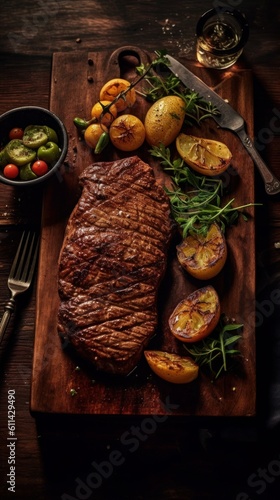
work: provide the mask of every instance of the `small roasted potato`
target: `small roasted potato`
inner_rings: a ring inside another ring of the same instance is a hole
[[[104,132],[108,132],[108,128],[104,125],[102,125],[98,123],[94,123],[89,125],[86,129],[84,133],[84,139],[86,143],[89,147],[94,149],[96,147],[99,140],[101,136]]]
[[[182,356],[172,353],[162,351],[148,350],[143,352],[150,367],[155,374],[166,381],[177,384],[183,384],[191,382],[197,378],[199,371],[199,367],[190,357]]]
[[[130,88],[131,85],[129,81],[121,78],[113,78],[105,83],[101,89],[99,97],[100,101],[113,101],[121,94],[120,98],[114,103],[116,107],[118,112],[124,111],[127,108],[131,108],[136,101],[136,92],[134,88]]]
[[[110,126],[113,121],[117,116],[118,113],[117,108],[115,104],[112,104],[112,101],[104,100],[103,101],[99,101],[94,104],[91,110],[91,117],[96,119],[98,122],[107,127],[111,127]]]
[[[169,326],[172,333],[176,338],[183,342],[195,342],[204,338],[210,334],[218,324],[221,314],[219,297],[216,291],[210,284],[191,293],[188,297],[184,299],[176,306],[169,319]]]
[[[197,233],[190,234],[176,247],[177,253],[177,257],[181,265],[189,274],[198,279],[203,280],[207,280],[216,276],[224,267],[227,257],[227,244],[223,233],[219,226],[215,223],[210,225],[206,234],[205,235]]]
[[[191,168],[205,176],[215,176],[224,172],[230,164],[232,159],[232,154],[227,145],[218,141],[194,136],[181,133],[176,137],[176,147],[179,154],[182,158]]]
[[[134,151],[142,146],[145,139],[145,130],[143,122],[137,117],[131,114],[122,114],[117,117],[113,122],[110,127],[109,131],[110,139],[113,145],[118,149],[122,151]]]
[[[175,140],[181,129],[185,118],[185,104],[182,98],[178,96],[167,96],[158,100],[151,106],[146,115],[144,124],[146,132],[146,140],[150,146],[158,146],[161,144],[168,146]]]

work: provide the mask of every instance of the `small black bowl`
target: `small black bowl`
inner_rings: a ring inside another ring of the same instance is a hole
[[[9,140],[8,134],[10,130],[15,127],[25,128],[29,125],[45,125],[51,127],[56,131],[58,138],[58,144],[61,150],[61,155],[57,161],[49,170],[45,175],[29,180],[6,179],[3,174],[0,168],[0,182],[14,186],[33,186],[46,181],[55,174],[63,163],[67,153],[68,143],[68,136],[64,125],[60,119],[52,112],[44,108],[35,106],[27,106],[25,107],[20,107],[9,110],[0,116],[0,142],[4,144],[8,144]]]

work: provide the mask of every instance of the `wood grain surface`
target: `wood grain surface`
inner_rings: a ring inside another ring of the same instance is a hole
[[[260,481],[255,486],[248,483],[250,476],[258,480],[258,472],[266,470],[279,458],[279,399],[273,397],[279,390],[279,307],[271,302],[271,294],[279,289],[280,252],[274,244],[280,241],[280,212],[279,197],[266,197],[259,174],[255,172],[256,185],[255,200],[263,203],[261,210],[256,210],[256,307],[269,302],[273,308],[264,316],[259,316],[256,330],[257,354],[257,397],[255,418],[184,418],[162,416],[156,421],[152,416],[142,417],[120,415],[87,417],[51,414],[34,418],[30,413],[30,387],[34,338],[36,278],[31,291],[21,298],[0,348],[0,499],[30,500],[61,500],[68,496],[78,499],[77,479],[85,481],[93,470],[92,463],[108,461],[112,451],[118,450],[125,461],[90,494],[88,498],[123,500],[200,500],[279,499],[279,476],[268,475],[269,483],[263,480],[264,491],[259,495]],[[214,2],[173,0],[172,4],[158,0],[123,1],[63,0],[13,2],[4,0],[1,4],[0,59],[0,112],[22,105],[50,106],[52,61],[54,52],[67,52],[77,59],[85,53],[111,51],[126,44],[133,44],[150,51],[164,47],[176,58],[183,58],[210,82],[215,76],[211,70],[204,70],[195,64],[195,25],[200,15]],[[254,135],[260,142],[262,156],[280,179],[280,146],[279,121],[274,122],[280,107],[279,69],[280,65],[279,36],[280,6],[273,0],[245,0],[241,2],[224,0],[214,4],[224,6],[233,4],[249,16],[250,36],[242,56],[232,70],[245,69],[252,73],[253,87]],[[11,263],[24,225],[35,218],[40,222],[41,192],[17,191],[0,184],[0,299],[3,306],[8,297],[7,280]],[[8,456],[7,441],[7,391],[11,389],[16,391],[16,493],[7,491]],[[65,83],[61,106],[72,108],[71,96]],[[81,76],[76,72],[74,78],[79,86]],[[273,122],[278,129],[268,135]],[[122,443],[125,436],[130,439],[130,444]]]
[[[125,155],[110,148],[99,158],[79,139],[73,123],[73,116],[88,117],[93,103],[98,99],[98,93],[104,83],[111,78],[121,76],[131,80],[136,77],[135,66],[141,62],[147,63],[153,56],[136,47],[123,47],[112,54],[108,52],[82,53],[78,57],[65,53],[54,54],[53,62],[51,97],[51,107],[66,125],[70,140],[70,144],[65,171],[48,186],[43,202],[41,246],[38,273],[37,303],[31,400],[31,411],[44,413],[153,415],[158,414],[217,416],[251,416],[255,414],[255,337],[254,322],[255,278],[255,230],[254,209],[249,209],[249,220],[230,228],[227,235],[229,254],[228,262],[221,275],[211,281],[220,296],[222,312],[244,325],[240,347],[242,360],[237,368],[214,383],[209,375],[203,372],[195,383],[180,387],[161,381],[152,375],[143,360],[130,376],[122,379],[96,374],[94,370],[63,346],[57,334],[57,314],[58,304],[57,281],[57,262],[64,235],[64,228],[70,213],[78,198],[78,175],[91,161],[116,159]],[[159,294],[159,321],[158,334],[151,347],[184,354],[184,349],[171,335],[168,326],[168,317],[179,302],[191,292],[206,284],[198,280],[191,279],[183,272],[177,261],[174,243],[170,253],[167,272]],[[200,128],[194,129],[193,133],[226,142],[234,155],[231,170],[226,173],[225,183],[228,193],[225,199],[234,198],[236,206],[254,201],[254,165],[237,138],[227,131],[219,130],[211,119]],[[218,72],[209,79],[202,70],[196,71],[243,115],[247,123],[249,132],[253,135],[252,94],[252,82],[250,71],[229,71],[223,76]],[[158,164],[148,153],[148,147],[139,150],[139,156],[152,165],[159,182],[164,182],[164,176]],[[143,119],[147,107],[144,100],[139,97],[133,112]],[[176,410],[167,410],[163,402],[169,398],[176,404]],[[65,107],[62,97],[67,92],[73,97]],[[77,391],[75,397],[71,396],[71,388]],[[77,72],[80,76],[78,86],[75,76]]]

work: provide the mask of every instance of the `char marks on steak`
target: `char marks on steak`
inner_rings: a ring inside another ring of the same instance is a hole
[[[172,226],[168,197],[161,186],[156,182],[152,168],[135,156],[111,162],[97,162],[86,168],[79,178],[82,188],[81,196],[68,221],[59,260],[58,286],[60,301],[58,316],[58,332],[62,337],[67,339],[82,356],[90,360],[97,369],[110,373],[125,375],[129,373],[137,364],[145,347],[154,333],[157,323],[157,292],[166,267],[168,244],[171,236]]]

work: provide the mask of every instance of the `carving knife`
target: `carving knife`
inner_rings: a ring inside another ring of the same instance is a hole
[[[190,71],[182,64],[171,56],[169,55],[165,55],[169,62],[168,67],[181,81],[188,88],[195,91],[206,100],[211,102],[219,112],[219,114],[211,116],[221,128],[230,130],[236,134],[240,139],[243,145],[252,158],[264,181],[266,193],[270,195],[276,194],[280,192],[280,182],[269,169],[259,154],[250,138],[247,134],[245,128],[245,121],[227,102],[214,91],[207,86],[204,82]]]

